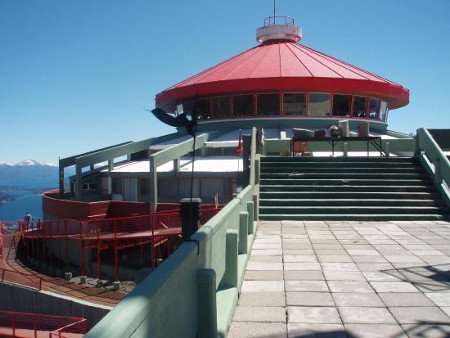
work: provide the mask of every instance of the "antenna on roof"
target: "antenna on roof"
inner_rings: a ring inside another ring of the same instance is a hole
[[[275,21],[276,13],[276,0],[273,0],[273,15]]]

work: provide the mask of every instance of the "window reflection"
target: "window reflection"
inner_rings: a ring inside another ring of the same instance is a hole
[[[280,114],[280,107],[279,94],[259,94],[258,97],[257,105],[258,115],[267,116],[275,116]]]
[[[220,119],[221,118],[226,118],[230,116],[230,97],[215,97],[217,98],[213,98],[213,114],[214,118]]]
[[[353,115],[356,117],[365,117],[366,108],[367,104],[367,98],[358,96],[356,96],[354,97],[353,108]]]
[[[283,96],[283,115],[305,115],[306,113],[306,94],[302,93],[284,93]]]
[[[254,112],[253,95],[239,95],[233,97],[233,106],[234,116],[239,117],[244,117],[253,116]]]
[[[380,106],[380,112],[379,114],[380,120],[385,121],[386,121],[387,115],[387,102],[383,101],[381,101]]]
[[[329,116],[330,114],[330,94],[318,93],[313,93],[309,95],[309,115],[314,116]]]
[[[379,100],[377,99],[371,98],[369,102],[369,117],[373,119],[378,118],[378,106]]]
[[[349,95],[333,95],[333,113],[331,114],[338,116],[350,116],[351,108],[351,103],[352,97]]]

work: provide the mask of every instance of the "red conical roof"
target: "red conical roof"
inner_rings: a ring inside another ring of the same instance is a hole
[[[351,94],[365,96],[372,96],[384,99],[389,102],[389,108],[394,109],[406,105],[409,100],[409,91],[400,85],[305,46],[291,41],[283,40],[276,40],[261,44],[185,80],[157,94],[156,99],[157,106],[171,100],[198,96],[219,95],[243,92],[292,91],[325,92]]]

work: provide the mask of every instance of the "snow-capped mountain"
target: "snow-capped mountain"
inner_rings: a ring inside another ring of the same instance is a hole
[[[53,163],[47,163],[31,159],[27,159],[16,163],[14,164],[0,161],[0,167],[40,167],[44,166],[49,167],[55,167],[57,166]]]

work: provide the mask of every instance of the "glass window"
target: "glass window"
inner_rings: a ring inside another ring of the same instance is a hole
[[[329,116],[330,114],[330,94],[318,93],[313,93],[309,94],[309,115],[314,116]]]
[[[352,97],[349,95],[333,95],[333,110],[332,115],[341,116],[350,116],[351,108],[351,101]]]
[[[113,176],[112,181],[112,193],[115,194],[122,194],[123,190],[122,189],[122,178],[114,178]]]
[[[253,116],[254,114],[254,110],[253,95],[241,95],[237,96],[233,96],[233,106],[234,116],[239,117]]]
[[[387,113],[387,102],[385,101],[381,101],[380,106],[380,113],[379,111],[380,120],[385,121],[386,121]]]
[[[267,116],[275,116],[280,114],[280,100],[278,92],[277,94],[259,94],[257,99],[257,103],[258,115]]]
[[[353,106],[353,114],[355,117],[359,117],[361,118],[365,117],[366,108],[367,104],[367,98],[358,96],[357,96],[354,97]]]
[[[139,191],[141,196],[146,196],[148,193],[149,180],[147,179],[139,179]]]
[[[369,117],[373,119],[377,119],[378,117],[378,112],[379,100],[377,99],[371,98],[369,101]]]
[[[221,118],[226,118],[230,116],[230,107],[231,109],[230,102],[230,98],[228,97],[216,97],[214,98],[213,99],[213,114],[214,118],[220,119]]]
[[[302,93],[287,93],[283,94],[283,114],[286,115],[305,115],[306,113],[306,94]]]
[[[199,99],[197,102],[197,107],[196,107],[198,115],[198,119],[200,120],[205,119],[209,119],[211,115],[210,112],[210,106],[209,99]],[[192,115],[193,109],[194,109],[195,101],[188,101],[184,103],[183,104],[183,112],[184,112],[189,115]]]

